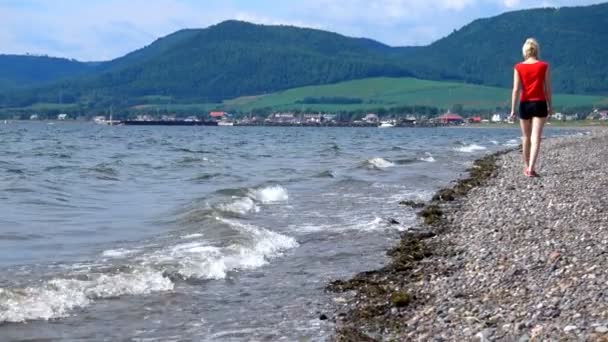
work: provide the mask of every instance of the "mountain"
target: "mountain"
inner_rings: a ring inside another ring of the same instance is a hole
[[[81,75],[94,70],[96,63],[84,63],[73,60],[43,56],[38,56],[28,55],[24,56],[18,55],[0,55],[0,89],[11,87],[20,87],[33,85],[37,85],[77,75]]]
[[[84,108],[104,107],[111,103],[121,106],[159,102],[170,103],[215,102],[246,95],[264,94],[302,86],[327,84],[372,77],[413,77],[432,80],[453,81],[503,87],[511,86],[513,64],[521,59],[521,45],[528,36],[539,38],[543,58],[551,62],[555,91],[564,93],[605,94],[608,90],[608,66],[603,59],[608,41],[608,3],[583,7],[533,9],[506,13],[495,17],[477,20],[425,47],[392,47],[369,39],[348,37],[325,31],[284,26],[265,26],[236,21],[228,21],[203,29],[182,30],[158,40],[148,46],[117,59],[93,65],[64,60],[61,67],[52,66],[53,72],[40,70],[42,81],[63,78],[51,85],[0,93],[0,103],[21,106],[42,102],[78,103]],[[23,67],[1,77],[8,79],[36,80],[37,72]]]

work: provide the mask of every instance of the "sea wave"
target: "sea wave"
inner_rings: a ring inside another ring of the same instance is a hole
[[[428,162],[436,162],[436,160],[432,154],[428,152],[426,152],[425,151],[424,156],[419,157],[418,160]]]
[[[346,222],[326,224],[317,224],[309,223],[290,226],[288,229],[302,233],[333,232],[355,231],[370,232],[386,229],[404,230],[405,227],[398,225],[391,225],[389,219],[376,216],[372,218],[358,218],[350,220],[346,220]]]
[[[274,185],[255,189],[251,189],[249,192],[251,198],[259,202],[266,204],[279,202],[283,202],[287,201],[289,197],[287,190],[283,187],[279,185]]]
[[[267,204],[274,204],[288,201],[289,196],[288,191],[283,187],[278,185],[255,188],[229,188],[217,190],[214,194],[211,199],[199,199],[195,201],[187,207],[181,209],[176,215],[175,221],[184,226],[199,225],[208,220],[213,220],[217,217],[241,217],[251,213],[256,213],[261,211],[260,205]]]
[[[241,215],[244,215],[251,212],[258,212],[261,210],[252,199],[248,197],[238,198],[232,201],[233,202],[218,205],[218,209],[225,212],[233,213]]]
[[[298,243],[294,238],[256,226],[218,217],[217,220],[239,231],[244,238],[237,243],[233,243],[226,246],[214,246],[204,241],[196,241],[180,244],[150,256],[148,262],[159,262],[177,265],[177,275],[184,279],[225,279],[228,272],[258,268],[266,264],[271,260],[282,255],[286,251],[297,247]]]
[[[376,169],[384,169],[392,167],[396,166],[395,165],[395,163],[379,157],[375,157],[367,160],[364,163],[366,167]]]
[[[476,144],[469,144],[471,145],[467,145],[456,147],[455,150],[459,152],[467,153],[471,153],[479,151],[487,150],[488,149],[484,146]]]
[[[334,171],[330,170],[326,170],[326,171],[321,172],[314,176],[317,178],[335,178],[336,176]]]
[[[66,279],[55,279],[48,281],[40,286],[29,287],[21,289],[10,289],[0,288],[0,323],[7,322],[24,322],[32,320],[46,320],[66,317],[71,310],[88,306],[95,300],[113,298],[125,295],[142,295],[156,292],[173,290],[174,284],[160,272],[150,269],[143,269],[128,273],[110,274],[100,274],[92,276],[90,280]]]
[[[136,252],[137,251],[120,248],[118,249],[112,249],[103,251],[102,254],[103,257],[112,258],[119,258],[123,257],[128,256]]]

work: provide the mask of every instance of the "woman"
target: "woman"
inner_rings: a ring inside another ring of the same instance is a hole
[[[515,65],[514,69],[511,111],[510,119],[514,119],[517,100],[518,96],[520,100],[519,106],[520,124],[522,132],[523,158],[525,167],[524,174],[529,177],[536,177],[535,166],[538,157],[540,146],[542,133],[544,125],[551,112],[551,87],[549,65],[545,62],[539,60],[540,50],[538,42],[534,38],[530,38],[525,41],[522,49],[524,61]]]

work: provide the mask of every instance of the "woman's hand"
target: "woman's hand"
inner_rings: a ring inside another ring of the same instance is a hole
[[[510,114],[508,119],[510,120],[508,121],[514,121],[515,117],[515,112],[512,110]]]

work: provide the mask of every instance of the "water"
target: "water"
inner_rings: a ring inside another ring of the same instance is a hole
[[[73,341],[88,340],[168,341],[173,340],[323,340],[333,327],[317,318],[331,304],[331,297],[322,290],[328,281],[380,266],[386,261],[385,252],[401,232],[416,223],[413,210],[398,206],[399,200],[428,200],[436,189],[458,177],[480,155],[518,143],[518,129],[430,129],[209,127],[109,127],[86,124],[17,123],[0,126],[0,202],[2,206],[0,224],[0,341],[26,341],[40,339]],[[390,225],[391,217],[402,224]]]

